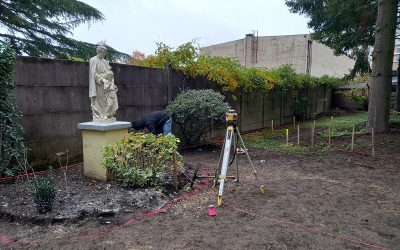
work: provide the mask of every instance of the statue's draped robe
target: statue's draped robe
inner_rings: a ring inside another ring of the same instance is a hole
[[[107,61],[96,56],[91,58],[89,62],[89,97],[91,100],[91,107],[94,120],[104,120],[116,117],[115,116],[115,113],[118,108],[118,103],[116,93],[116,86],[114,90],[106,90],[104,83],[111,80],[106,78],[107,74],[112,74],[111,67]],[[112,86],[114,84],[112,78]]]

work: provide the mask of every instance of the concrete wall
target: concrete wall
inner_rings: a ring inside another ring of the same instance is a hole
[[[35,164],[42,164],[48,161],[56,160],[55,153],[68,149],[71,156],[79,156],[82,152],[82,144],[81,131],[77,129],[77,123],[91,121],[90,102],[88,96],[88,63],[25,57],[20,57],[17,62],[15,71],[17,104],[23,113],[22,124],[25,130],[25,136],[28,146],[31,150],[29,156],[31,162]],[[131,121],[149,112],[164,109],[183,88],[199,89],[208,88],[220,90],[214,83],[202,78],[190,79],[185,78],[183,74],[167,68],[163,69],[157,69],[118,64],[111,64],[115,77],[115,83],[119,89],[117,93],[119,102],[119,108],[116,115],[118,120]],[[292,93],[286,93],[276,89],[270,93],[259,92],[255,94],[235,93],[238,99],[234,102],[231,94],[227,94],[227,100],[234,109],[239,113],[241,130],[245,131],[269,126],[272,118],[277,125],[291,122],[294,111],[294,102]],[[309,99],[307,107],[308,111],[320,113],[330,109],[330,89],[306,89],[300,94]]]
[[[322,44],[313,40],[311,50],[312,48],[311,55],[311,75],[316,76],[328,75],[331,76],[342,77],[344,74],[348,74],[354,65],[354,61],[345,56],[334,56],[333,50]]]
[[[335,56],[330,48],[315,41],[311,41],[308,35],[302,34],[300,35],[276,36],[264,36],[256,37],[252,35],[248,35],[243,39],[205,47],[201,48],[201,53],[207,55],[229,57],[238,60],[241,65],[248,67],[276,68],[285,64],[292,64],[297,73],[309,74],[315,76],[330,75],[339,77],[348,73],[350,68],[354,65],[354,61],[345,56]]]
[[[243,65],[244,65],[244,46],[245,40],[243,39],[239,39],[241,40],[237,40],[223,43],[202,48],[201,49],[201,53],[206,55],[213,56],[228,57],[234,59],[238,61]]]
[[[277,36],[273,37],[258,37],[258,51],[257,60],[251,65],[256,67],[277,68],[285,64],[291,64],[298,73],[305,73],[307,60],[307,40],[306,36]]]

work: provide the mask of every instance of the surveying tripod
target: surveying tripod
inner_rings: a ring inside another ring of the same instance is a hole
[[[225,179],[231,178],[238,182],[239,178],[238,163],[237,164],[236,154],[238,150],[238,141],[239,139],[247,158],[252,168],[257,184],[260,188],[261,193],[264,193],[264,185],[259,185],[259,179],[257,173],[248,153],[244,143],[237,126],[237,114],[234,110],[230,110],[226,115],[226,131],[225,138],[219,160],[218,165],[215,169],[214,182],[215,187],[219,182],[219,188],[217,204],[218,206],[222,206],[222,197],[224,189]],[[236,171],[235,176],[227,176],[228,167],[235,161],[235,169]],[[230,163],[229,162],[231,150],[232,143],[233,141],[233,156]],[[220,175],[217,174],[220,173]]]

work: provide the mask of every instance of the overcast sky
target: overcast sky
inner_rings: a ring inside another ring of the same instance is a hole
[[[174,47],[197,38],[200,46],[205,46],[240,39],[246,34],[258,31],[259,36],[306,34],[310,32],[307,26],[307,21],[305,17],[290,13],[283,0],[159,0],[80,0],[96,8],[104,14],[106,21],[82,25],[73,30],[73,38],[84,41],[95,43],[106,39],[107,44],[120,51],[130,54],[137,49],[147,55],[155,52],[156,42],[163,42]]]

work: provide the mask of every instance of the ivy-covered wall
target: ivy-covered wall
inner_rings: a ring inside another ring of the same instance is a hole
[[[82,144],[81,131],[77,129],[77,123],[91,121],[90,102],[88,96],[88,63],[27,57],[20,57],[17,61],[15,73],[17,104],[23,113],[22,122],[28,147],[31,149],[29,157],[32,163],[42,164],[56,159],[55,153],[68,149],[72,156],[80,157],[82,150]],[[118,91],[119,108],[117,115],[117,120],[132,121],[146,113],[165,108],[182,88],[200,89],[207,88],[221,89],[221,87],[204,78],[188,78],[183,74],[172,69],[151,68],[119,64],[112,64]],[[300,116],[306,116],[310,113],[321,113],[330,109],[331,103],[331,90],[329,86],[320,86],[315,88],[303,89],[299,91],[284,91],[277,88],[268,93],[261,91],[253,93],[243,93],[238,90],[233,94],[226,94],[228,102],[239,114],[241,130],[246,131],[270,126],[272,118],[276,126],[281,124],[290,123],[295,112]]]

